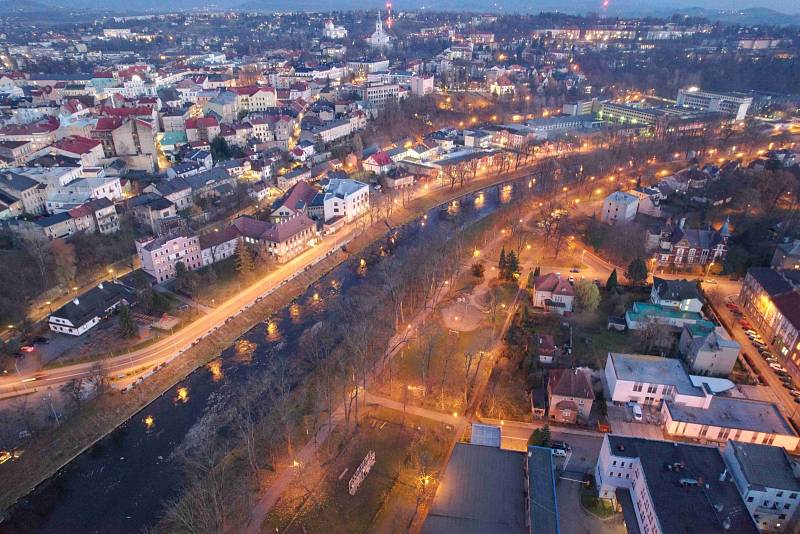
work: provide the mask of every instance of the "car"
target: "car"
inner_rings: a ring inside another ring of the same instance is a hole
[[[789,394],[795,397],[800,397],[800,390],[796,389],[791,389],[790,391],[789,389]]]
[[[566,451],[570,451],[571,449],[570,445],[567,442],[559,440],[553,440],[555,441],[551,441],[550,447],[556,449],[561,449]]]
[[[754,347],[759,348],[766,348],[766,347],[763,342],[756,340],[751,340],[751,343]]]
[[[31,345],[23,345],[20,349],[22,352],[27,353],[33,352],[35,350],[35,346]]]
[[[577,268],[574,268],[570,269],[570,272],[573,273],[579,273],[580,271],[581,270]]]
[[[751,335],[755,336],[759,334],[755,331],[751,329],[748,328],[744,330],[747,335]]]
[[[796,386],[792,381],[784,381],[783,384],[784,387],[789,390],[793,390],[797,387]]]
[[[558,457],[566,457],[568,452],[562,449],[553,448],[552,450],[551,448],[552,455]]]
[[[769,366],[776,371],[786,373],[786,369],[782,366],[780,364],[774,363],[770,363]]]
[[[636,403],[634,403],[632,407],[633,415],[634,416],[634,420],[639,421],[643,421],[643,413],[642,409],[640,405]]]

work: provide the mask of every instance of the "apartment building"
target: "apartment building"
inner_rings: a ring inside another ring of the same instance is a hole
[[[148,237],[136,239],[136,249],[143,270],[152,276],[158,284],[175,277],[177,263],[182,262],[188,270],[195,270],[203,267],[199,237],[181,229],[167,233],[156,238]]]

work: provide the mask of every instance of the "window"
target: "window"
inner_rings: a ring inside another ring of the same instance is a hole
[[[752,496],[751,496],[747,498],[747,502],[749,503],[754,501],[754,497]]]
[[[658,385],[656,384],[650,384],[648,387],[648,393],[656,393],[658,388]]]
[[[779,491],[776,493],[776,497],[782,497],[783,495],[783,491]]]
[[[639,382],[636,382],[633,387],[633,391],[636,392],[641,392],[643,389],[643,384]]]
[[[700,428],[699,436],[704,437],[705,437],[708,431],[709,427],[708,425],[702,425],[701,430]]]
[[[791,493],[789,496],[790,499],[796,499],[798,495],[797,493]]]

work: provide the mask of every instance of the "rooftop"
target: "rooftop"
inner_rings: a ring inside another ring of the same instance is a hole
[[[791,285],[782,277],[780,273],[770,268],[764,267],[753,267],[747,270],[747,275],[753,278],[764,290],[768,294],[772,296],[787,292],[792,290]]]
[[[728,444],[741,469],[744,476],[749,484],[761,488],[773,488],[796,492],[800,492],[800,483],[793,471],[793,463],[783,448],[769,445],[742,442],[730,440]]]
[[[654,507],[661,533],[701,533],[705,534],[730,532],[755,534],[758,530],[748,512],[734,483],[729,480],[720,481],[720,475],[726,467],[718,448],[657,440],[607,435],[611,452],[615,457],[638,458]],[[726,529],[724,525],[727,518],[731,526]]]
[[[679,394],[695,396],[705,396],[704,391],[693,384],[682,362],[678,359],[655,356],[633,354],[609,353],[617,377],[622,380],[654,384],[666,384],[674,386]]]
[[[654,288],[661,299],[668,300],[677,300],[700,299],[700,295],[698,289],[696,281],[682,280],[666,280],[654,276],[653,283]]]
[[[527,533],[523,510],[524,458],[521,454],[486,446],[458,443],[454,449],[422,529],[422,534],[483,534],[491,532],[501,532],[506,534]]]
[[[666,405],[672,419],[678,421],[750,431],[796,436],[796,432],[780,412],[777,406],[772,403],[739,398],[714,396],[706,409],[676,404],[672,401],[666,401]]]
[[[553,462],[552,449],[535,446],[528,447],[527,460],[528,484],[529,488],[528,495],[530,501],[530,516],[531,532],[539,533],[556,534],[560,532],[558,505],[556,491],[556,478]]]

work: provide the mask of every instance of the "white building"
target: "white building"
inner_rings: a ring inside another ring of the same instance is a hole
[[[379,11],[375,26],[375,32],[367,39],[367,43],[373,48],[383,49],[391,47],[391,36],[385,32]]]
[[[323,187],[323,191],[315,196],[309,211],[325,222],[338,218],[342,218],[349,223],[369,211],[369,188],[367,184],[353,179],[341,179],[335,178],[330,180]]]
[[[51,314],[48,321],[50,331],[76,336],[80,336],[98,323],[103,318],[109,316],[118,306],[132,304],[135,299],[135,294],[130,288],[115,282],[103,282],[96,287],[75,298]]]
[[[732,478],[750,514],[760,530],[772,532],[789,532],[790,523],[800,502],[800,488],[798,464],[780,447],[735,441],[729,441],[723,453],[723,457]]]
[[[136,248],[143,270],[155,278],[158,284],[175,277],[176,267],[177,262],[182,262],[188,270],[195,270],[202,267],[201,251],[198,236],[190,234],[184,231],[178,231],[155,238],[141,238],[136,240]]]
[[[638,208],[638,198],[635,196],[622,191],[617,191],[604,198],[601,215],[601,220],[606,223],[612,225],[631,221],[635,218]]]
[[[347,38],[348,32],[346,28],[342,26],[335,26],[333,19],[327,19],[324,24],[323,33],[323,38],[334,40]]]
[[[690,107],[712,112],[718,112],[733,116],[735,120],[739,121],[744,119],[753,101],[753,97],[731,93],[716,93],[698,90],[697,88],[679,89],[676,104],[680,106]]]
[[[434,75],[413,75],[410,81],[411,93],[416,96],[425,96],[434,92]]]
[[[668,534],[688,532],[754,534],[758,532],[734,483],[724,476],[726,466],[718,448],[608,434],[604,436],[594,473],[595,482],[600,498],[611,501],[622,509],[629,532],[635,531],[645,534]]]

